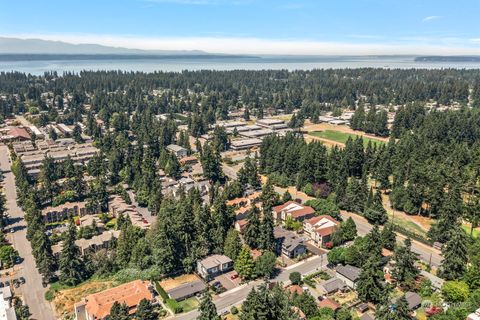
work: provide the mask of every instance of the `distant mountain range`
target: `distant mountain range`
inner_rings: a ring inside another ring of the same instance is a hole
[[[22,54],[35,55],[39,54],[56,55],[117,55],[173,55],[177,56],[182,55],[193,55],[197,56],[202,55],[209,55],[210,53],[198,50],[181,50],[177,51],[171,50],[149,50],[133,49],[118,47],[113,47],[95,44],[74,44],[60,41],[56,41],[37,39],[24,39],[4,37],[0,37],[0,54],[6,54],[11,55]]]
[[[480,62],[480,56],[420,56],[415,58],[416,63],[417,62]]]

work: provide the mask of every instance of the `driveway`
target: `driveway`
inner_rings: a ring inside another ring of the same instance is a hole
[[[42,277],[37,270],[34,258],[33,258],[31,245],[26,238],[26,223],[23,217],[24,213],[17,205],[16,200],[17,196],[13,172],[8,172],[11,166],[8,147],[2,144],[0,147],[0,167],[5,173],[5,177],[2,183],[6,198],[6,207],[12,224],[8,227],[14,227],[15,233],[8,233],[7,237],[10,242],[18,252],[23,261],[16,267],[15,278],[22,276],[26,279],[26,284],[20,287],[20,291],[13,288],[14,292],[22,295],[24,301],[29,307],[32,314],[31,319],[42,320],[55,320],[56,318],[49,302],[45,300],[44,296],[47,289],[42,287]]]
[[[239,286],[241,280],[238,276],[236,279],[231,279],[231,275],[237,274],[236,271],[230,271],[230,272],[223,274],[220,275],[216,277],[211,281],[208,283],[211,285],[218,281],[227,291],[235,288]]]

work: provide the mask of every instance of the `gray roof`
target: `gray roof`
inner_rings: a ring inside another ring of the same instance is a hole
[[[207,257],[200,261],[200,264],[206,268],[207,269],[213,268],[223,264],[232,263],[232,260],[228,257],[224,255],[220,255],[216,254]]]
[[[407,299],[409,309],[411,310],[416,308],[420,306],[422,302],[422,298],[417,293],[413,292],[407,292],[405,295],[406,301]]]
[[[341,266],[337,266],[336,271],[337,273],[354,282],[359,278],[361,271],[362,270],[358,268],[350,265],[345,265],[347,266],[339,265]]]
[[[274,236],[276,240],[281,240],[282,242],[282,247],[289,251],[292,251],[299,246],[305,246],[303,239],[299,238],[296,234],[281,227],[275,227],[274,230]]]
[[[364,313],[360,318],[360,320],[374,320],[375,318],[374,316],[368,313]]]
[[[342,289],[345,285],[342,280],[339,279],[334,277],[326,281],[321,284],[322,288],[328,293],[331,293],[336,291]]]
[[[166,147],[166,148],[171,151],[175,152],[185,150],[185,151],[188,150],[178,145],[172,144],[171,144]]]
[[[191,296],[203,291],[207,288],[205,283],[201,280],[197,280],[192,282],[186,283],[170,290],[166,292],[171,298],[176,300]]]

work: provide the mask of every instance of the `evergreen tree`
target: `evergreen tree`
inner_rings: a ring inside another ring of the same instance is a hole
[[[263,250],[268,251],[274,251],[275,249],[274,223],[272,214],[270,209],[268,212],[264,210],[263,215],[263,219],[260,226],[260,231],[258,241],[258,247]]]
[[[233,229],[230,229],[227,234],[224,247],[224,254],[230,258],[234,261],[236,260],[239,254],[242,249],[242,245],[240,237],[237,231]]]
[[[60,254],[59,264],[60,276],[60,281],[65,284],[72,286],[76,285],[82,281],[84,277],[84,263],[80,253],[79,249],[75,243],[76,237],[76,228],[72,218],[69,224],[68,230],[66,232],[65,238],[62,245],[62,250]]]
[[[127,320],[129,319],[128,306],[124,303],[122,304],[117,301],[115,301],[112,306],[110,312],[109,316],[109,320]]]
[[[389,250],[394,250],[396,242],[396,235],[394,231],[394,224],[392,223],[387,223],[382,230],[381,235],[381,240],[384,248],[388,249]]]
[[[259,237],[261,233],[261,222],[259,216],[259,210],[255,205],[247,212],[247,219],[248,223],[245,228],[245,231],[243,236],[246,244],[252,248],[256,248],[260,245],[259,241],[260,241]]]
[[[234,268],[241,277],[246,280],[249,280],[253,278],[255,273],[255,265],[249,249],[248,247],[244,246],[241,251],[234,263]]]
[[[439,218],[431,228],[428,233],[431,239],[443,243],[447,242],[449,238],[450,231],[455,227],[457,222],[463,215],[463,203],[460,192],[458,186],[453,186],[451,190],[446,193],[439,210]]]
[[[362,267],[362,270],[356,285],[356,289],[358,293],[358,297],[363,301],[378,303],[381,299],[384,294],[385,290],[383,279],[383,272],[379,268],[379,261],[377,257],[371,256]]]
[[[198,310],[199,310],[200,314],[197,318],[197,320],[221,320],[220,316],[218,316],[216,308],[213,302],[209,293],[206,293],[203,297]]]
[[[383,224],[388,220],[388,216],[383,204],[380,191],[377,191],[373,196],[373,200],[370,206],[365,209],[364,215],[367,220],[371,223],[378,224]]]
[[[396,262],[392,270],[392,274],[395,279],[404,287],[409,288],[412,286],[415,279],[419,275],[419,270],[416,268],[415,263],[417,260],[417,254],[411,251],[411,241],[409,237],[404,241],[404,245],[396,248],[393,258]]]
[[[407,301],[405,295],[403,295],[396,301],[395,308],[390,315],[390,316],[389,320],[410,320],[412,319]]]
[[[453,280],[461,278],[465,273],[467,269],[468,255],[468,246],[469,240],[463,229],[456,223],[449,233],[449,239],[442,249],[443,261],[440,270],[440,275],[447,280]]]
[[[363,106],[363,104],[360,104],[355,111],[353,117],[352,115],[351,124],[351,128],[354,130],[363,130],[365,126],[365,110]]]
[[[239,317],[240,320],[295,320],[299,318],[294,313],[289,303],[286,293],[281,286],[276,285],[271,289],[264,283],[257,289],[253,288],[247,297],[242,307],[242,311]]]
[[[158,319],[158,316],[154,309],[153,305],[152,305],[151,301],[150,301],[146,299],[142,299],[138,305],[135,314],[135,319],[140,320],[154,320]]]
[[[207,142],[203,147],[203,150],[201,158],[201,162],[204,174],[206,178],[215,183],[215,182],[223,180],[223,173],[221,165],[221,159],[220,154],[216,148]]]

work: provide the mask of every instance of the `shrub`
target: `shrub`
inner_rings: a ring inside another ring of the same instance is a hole
[[[289,275],[289,279],[293,285],[299,285],[301,282],[301,274],[298,272],[293,272]]]
[[[238,310],[237,307],[233,306],[232,306],[230,310],[231,314],[234,315],[238,314]]]
[[[468,285],[463,281],[449,281],[445,282],[441,289],[444,299],[449,302],[462,302],[468,299],[470,293]]]

